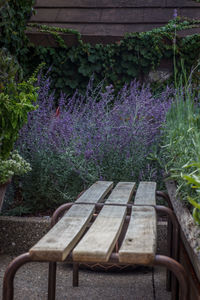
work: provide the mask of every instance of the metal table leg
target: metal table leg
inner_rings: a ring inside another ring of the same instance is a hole
[[[187,275],[182,265],[175,260],[169,257],[161,255],[157,255],[155,256],[154,265],[166,266],[165,267],[167,268],[174,273],[174,274],[179,282],[181,290],[182,290],[182,299],[180,300],[188,300],[189,298],[189,287]],[[176,295],[176,298],[174,298],[172,294],[172,299],[174,300],[178,300],[178,295]]]
[[[17,271],[21,266],[28,262],[31,262],[32,260],[29,253],[24,253],[13,260],[9,265],[6,270],[3,281],[3,300],[13,300],[14,292],[14,278]]]

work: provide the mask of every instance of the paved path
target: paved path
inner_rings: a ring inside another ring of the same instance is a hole
[[[130,300],[170,300],[170,293],[165,290],[165,268],[146,268],[142,267],[133,271],[121,272],[97,272],[89,270],[80,270],[80,278],[79,287],[72,288],[72,272],[71,267],[59,262],[57,276],[57,288],[56,299],[59,300],[101,300],[99,299],[106,300]],[[47,300],[47,280],[48,268],[46,263],[30,263],[23,266],[17,273],[15,283],[15,300]],[[12,257],[5,255],[0,255],[0,283],[1,295],[2,293],[2,283],[4,272]]]

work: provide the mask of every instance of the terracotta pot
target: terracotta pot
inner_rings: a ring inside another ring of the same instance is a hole
[[[6,183],[2,184],[0,184],[0,213],[2,208],[2,207],[6,191],[7,187],[11,181],[11,179],[9,179]]]

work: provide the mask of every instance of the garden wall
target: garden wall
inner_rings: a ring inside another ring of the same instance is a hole
[[[56,0],[36,0],[35,7],[35,13],[31,18],[29,22],[74,29],[78,30],[81,34],[83,42],[90,42],[91,44],[102,43],[106,44],[118,41],[123,37],[125,33],[149,31],[154,28],[162,26],[172,19],[174,14],[174,9],[177,9],[178,16],[200,19],[200,3],[190,0],[137,0],[100,0],[96,1],[90,0]],[[33,31],[27,33],[33,43],[44,46],[49,45],[53,46],[53,40],[48,33],[37,33]],[[70,35],[65,35],[65,39],[68,45],[77,41]],[[184,35],[200,32],[200,28],[196,28],[185,31]]]
[[[0,229],[1,227],[0,235],[0,253],[3,254],[19,255],[23,253],[28,251],[50,228],[50,217],[40,217],[42,218],[36,217],[14,217],[0,216]],[[166,243],[166,222],[162,221],[158,223],[158,252],[163,254],[167,254]]]

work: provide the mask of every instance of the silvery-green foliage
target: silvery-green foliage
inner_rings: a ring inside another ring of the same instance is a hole
[[[103,91],[102,84],[94,89],[91,80],[85,95],[80,95],[76,91],[71,99],[61,94],[57,107],[53,106],[55,102],[54,95],[49,93],[51,80],[39,75],[39,93],[38,102],[39,108],[33,112],[29,113],[28,122],[21,131],[17,144],[17,148],[24,157],[31,163],[32,171],[23,178],[22,187],[24,202],[35,210],[50,207],[57,207],[59,203],[70,201],[85,187],[97,180],[130,181],[136,181],[148,179],[156,179],[156,165],[147,159],[153,148],[158,142],[160,133],[160,128],[171,102],[172,91],[168,88],[157,97],[153,96],[149,87],[141,86],[135,81],[129,85],[125,85],[116,97],[112,85],[108,86]]]

